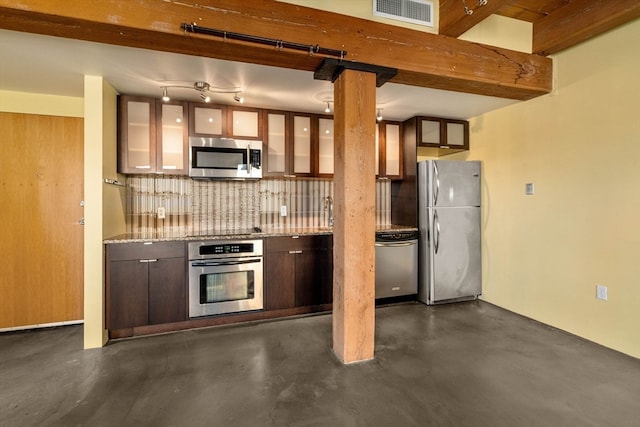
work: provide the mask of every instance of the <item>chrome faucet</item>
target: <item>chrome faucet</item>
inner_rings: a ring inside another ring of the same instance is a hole
[[[329,227],[333,227],[334,223],[333,206],[333,199],[330,195],[325,198],[325,210],[328,210],[328,223]]]

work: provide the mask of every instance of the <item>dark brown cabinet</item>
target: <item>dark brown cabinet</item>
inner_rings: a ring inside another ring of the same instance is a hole
[[[272,310],[327,304],[332,303],[333,269],[332,236],[328,235],[315,235],[311,236],[273,237],[265,239],[265,309]]]
[[[415,129],[415,134],[416,142],[421,154],[432,156],[441,156],[458,152],[469,150],[469,126],[468,121],[433,117],[418,116],[405,121],[405,130],[408,128]]]
[[[225,137],[243,139],[262,140],[262,110],[253,108],[243,107],[236,107],[204,103],[189,103],[189,135],[197,137]]]
[[[263,146],[263,177],[308,177],[315,176],[317,166],[315,160],[317,148],[317,115],[270,110],[264,110],[263,115],[263,121],[265,128]]]
[[[402,158],[403,153],[402,134],[402,123],[390,121],[382,121],[377,123],[376,134],[376,145],[377,149],[376,154],[376,175],[380,178],[385,178],[397,180],[403,178],[403,174],[402,169],[403,165]]]
[[[107,326],[110,330],[157,324],[176,322],[187,320],[186,301],[186,267],[184,242],[160,242],[156,243],[134,243],[110,244],[106,246],[107,266],[106,297]]]
[[[187,104],[183,102],[163,102],[152,98],[128,96],[124,95],[119,98],[118,172],[126,174],[136,174],[159,173],[174,175],[186,175],[188,171],[188,159]]]

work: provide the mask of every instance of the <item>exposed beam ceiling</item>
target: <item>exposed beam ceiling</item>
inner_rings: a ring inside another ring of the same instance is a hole
[[[490,0],[484,5],[479,5],[478,0],[440,0],[440,34],[452,37],[458,37],[493,13],[533,23],[533,40],[532,53],[546,55],[556,53],[609,30],[640,17],[640,1],[636,0]],[[474,13],[467,15],[464,8],[465,3]]]
[[[565,49],[625,23],[640,17],[640,0],[575,0],[533,23],[533,52],[545,55],[551,54]]]
[[[548,58],[383,24],[333,13],[272,1],[250,1],[232,0],[196,3],[191,1],[151,0],[140,2],[125,2],[114,0],[95,2],[36,0],[0,0],[0,28],[120,45],[310,71],[317,69],[324,56],[302,52],[207,36],[186,34],[180,29],[180,24],[195,22],[200,26],[347,51],[346,60],[397,68],[399,73],[390,82],[403,84],[522,100],[530,99],[551,92],[552,64]]]
[[[439,33],[445,35],[452,37],[458,37],[492,14],[498,12],[500,8],[508,4],[508,0],[489,0],[486,5],[478,8],[476,0],[470,0],[464,3],[460,0],[440,0],[439,17]],[[472,14],[467,14],[464,7],[465,3]]]

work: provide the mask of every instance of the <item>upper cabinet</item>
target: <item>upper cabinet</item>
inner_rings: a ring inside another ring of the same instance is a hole
[[[166,102],[156,104],[157,124],[157,155],[156,172],[169,174],[184,175],[188,175],[188,138],[187,115],[187,104],[184,102]]]
[[[430,156],[441,156],[467,150],[469,149],[469,128],[468,121],[430,117],[417,116],[408,121],[415,121],[416,137],[417,147],[425,147],[420,152]]]
[[[233,138],[262,140],[262,117],[261,110],[253,108],[237,107],[228,107],[227,112],[228,128],[227,136]]]
[[[376,132],[376,174],[379,178],[398,179],[403,179],[402,168],[402,122],[382,121],[377,123]]]
[[[330,177],[333,176],[334,170],[334,123],[333,118],[327,117],[318,117],[318,157],[317,172],[318,176]]]
[[[243,139],[262,140],[262,119],[261,110],[253,108],[237,107],[204,103],[189,103],[189,135],[199,137],[223,137]]]
[[[186,125],[187,120],[186,103],[177,102],[163,103],[153,98],[121,96],[119,102],[119,147],[118,172],[128,174],[161,173],[180,175],[187,174],[187,163],[188,159],[187,150],[188,137]]]
[[[262,169],[264,177],[309,177],[332,178],[334,173],[334,120],[332,116],[284,111],[190,102],[163,102],[157,99],[124,95],[120,97],[119,112],[119,173],[131,174],[161,173],[175,175],[188,175],[189,149],[189,137],[249,139],[263,141]],[[388,121],[376,122],[376,173],[377,177],[397,180],[403,178],[403,123]],[[411,119],[418,129],[416,143],[421,146],[441,146],[440,137],[446,134],[451,147],[468,147],[468,129],[465,122],[422,117]]]
[[[189,135],[199,137],[221,137],[226,134],[227,122],[227,107],[223,105],[219,105],[203,103],[189,103]]]
[[[270,110],[265,110],[263,118],[264,127],[263,152],[263,177],[305,177],[316,176],[317,167],[314,161],[315,146],[317,139],[317,117],[309,114]]]

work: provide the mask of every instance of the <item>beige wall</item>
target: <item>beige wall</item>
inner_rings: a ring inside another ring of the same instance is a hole
[[[486,114],[471,120],[471,152],[461,158],[482,160],[484,173],[483,266],[483,299],[500,306],[640,358],[640,78],[640,57],[636,43],[640,35],[640,19],[633,22],[557,55],[554,59],[557,86],[552,94]],[[608,287],[608,302],[595,299],[597,283]],[[525,183],[535,183],[535,196],[525,196]]]
[[[78,97],[61,96],[0,90],[0,111],[14,113],[33,114],[68,117],[83,117],[84,113],[83,106],[83,99]]]
[[[104,178],[116,179],[116,132],[117,126],[116,103],[117,95],[115,91],[101,76],[85,76],[84,86],[85,136],[85,240],[84,250],[85,264],[84,282],[85,286],[84,307],[85,316],[84,337],[84,348],[101,347],[107,340],[107,332],[104,326],[104,247],[102,242],[105,237],[125,232],[124,213],[124,191],[119,187],[105,184]]]

